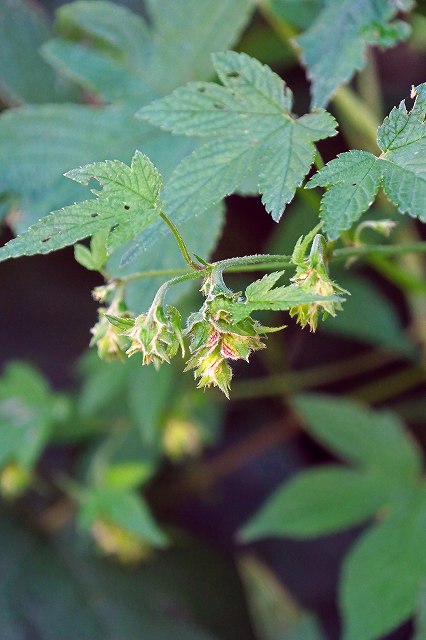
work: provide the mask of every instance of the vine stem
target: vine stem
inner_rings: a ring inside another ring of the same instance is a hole
[[[204,267],[193,261],[188,249],[179,231],[176,226],[173,222],[164,212],[160,212],[160,216],[163,220],[169,227],[173,235],[176,240],[181,252],[184,259],[188,265],[194,270],[201,271]]]
[[[173,269],[156,270],[133,273],[116,280],[125,285],[131,282],[152,277],[159,277],[178,276],[169,281],[170,285],[199,277],[213,269],[234,272],[245,272],[280,269],[293,268],[294,266],[289,255],[267,255],[258,254],[242,257],[238,257],[222,260],[205,267],[197,266],[197,270]],[[398,245],[365,245],[335,249],[330,259],[331,263],[356,257],[361,258],[369,258],[376,255],[389,257],[414,253],[426,253],[426,242],[417,242]]]

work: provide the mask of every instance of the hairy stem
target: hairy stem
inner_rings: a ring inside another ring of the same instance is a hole
[[[204,268],[196,262],[194,262],[184,241],[179,231],[176,226],[168,216],[164,212],[160,212],[160,216],[163,220],[169,227],[173,235],[176,240],[183,257],[186,262],[192,269],[197,270],[201,270]]]

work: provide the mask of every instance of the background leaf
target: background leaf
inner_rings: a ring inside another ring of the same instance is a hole
[[[308,75],[312,82],[312,106],[324,107],[340,85],[349,81],[354,73],[364,67],[366,46],[372,41],[389,47],[399,39],[408,36],[409,30],[407,26],[403,29],[394,31],[389,40],[381,39],[381,35],[388,34],[389,21],[396,15],[398,9],[396,4],[383,0],[328,0],[320,14],[310,28],[296,40],[302,49],[302,59],[307,67]],[[412,2],[405,2],[406,9],[412,6]]]
[[[411,615],[417,603],[419,589],[426,576],[426,563],[424,550],[426,545],[426,498],[423,490],[418,490],[398,511],[363,535],[359,542],[354,546],[345,559],[340,594],[341,605],[345,621],[344,640],[372,640],[381,637]]]
[[[268,536],[285,536],[307,538],[334,532],[358,524],[371,516],[387,501],[389,492],[388,480],[382,476],[366,473],[329,465],[323,468],[314,469],[300,474],[277,489],[266,501],[261,508],[244,526],[241,533],[243,540],[249,541]]]
[[[296,396],[295,406],[300,413],[309,433],[321,443],[348,461],[365,468],[386,473],[389,479],[414,480],[418,477],[422,468],[422,458],[419,450],[395,414],[370,410],[353,401],[315,394],[307,394]]]
[[[0,99],[4,104],[13,106],[27,102],[34,103],[63,101],[73,97],[66,82],[60,79],[46,62],[42,58],[39,50],[42,44],[51,37],[50,26],[40,6],[21,0],[0,0]]]

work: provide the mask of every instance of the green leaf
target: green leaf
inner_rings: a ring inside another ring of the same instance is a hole
[[[329,187],[322,199],[320,214],[324,221],[324,228],[331,240],[338,238],[341,232],[350,228],[372,204],[381,184],[386,194],[399,211],[426,222],[426,216],[424,204],[426,200],[426,179],[424,171],[426,160],[426,126],[424,121],[426,113],[426,82],[415,88],[413,95],[416,99],[414,107],[408,112],[404,101],[387,116],[378,131],[378,142],[383,154],[377,157],[368,152],[355,150],[340,154],[337,158],[331,161],[309,181],[306,187],[311,188],[318,186]]]
[[[408,337],[402,326],[394,305],[371,282],[362,276],[342,274],[342,276],[335,274],[340,285],[352,293],[345,302],[345,313],[338,314],[334,317],[329,318],[327,322],[320,325],[320,329],[326,333],[341,336],[350,340],[365,342],[385,348],[409,358],[416,358],[417,350]]]
[[[135,102],[132,97],[136,92],[138,106],[173,89],[177,84],[193,79],[208,77],[211,73],[210,53],[231,46],[248,19],[252,9],[252,0],[219,0],[213,3],[208,0],[181,0],[178,7],[174,0],[163,0],[160,7],[155,1],[149,5],[149,26],[133,13],[111,2],[84,2],[68,3],[59,10],[57,26],[62,37],[43,52],[58,69],[100,98],[113,102],[111,106],[63,105],[46,105],[15,110],[2,114],[0,118],[0,192],[20,196],[19,211],[14,228],[20,233],[49,212],[81,200],[85,195],[81,188],[64,179],[62,174],[72,167],[111,158],[127,163],[136,148],[142,150],[158,167],[163,176],[167,177],[182,158],[194,149],[194,143],[188,139],[174,137],[134,118]],[[152,233],[138,243],[139,252],[158,240],[161,235]]]
[[[255,174],[264,205],[277,222],[280,218],[285,207],[293,198],[296,187],[300,186],[314,159],[315,151],[314,141],[335,135],[335,120],[323,109],[296,119],[291,115],[292,94],[281,79],[267,67],[243,53],[227,52],[213,55],[213,64],[223,86],[214,83],[196,82],[176,90],[170,95],[143,108],[138,114],[154,124],[177,134],[212,138],[178,166],[166,188],[164,196],[166,205],[181,217],[189,216],[192,209],[205,209],[239,188],[248,175]]]
[[[0,619],[0,636],[6,640],[21,640],[29,635],[46,640],[106,640],[169,640],[172,636],[184,640],[233,640],[228,628],[238,628],[246,640],[254,640],[244,603],[239,582],[232,568],[225,564],[222,557],[203,550],[192,543],[187,548],[163,552],[149,562],[131,571],[89,555],[71,536],[50,540],[24,529],[2,513],[0,520],[0,562],[2,569],[0,592],[2,607]],[[215,587],[221,583],[220,594]],[[211,603],[214,599],[215,605],[213,613]]]
[[[323,0],[267,0],[266,4],[268,4],[273,12],[281,19],[299,29],[307,29],[317,17],[323,7]]]
[[[264,310],[285,311],[296,305],[309,303],[321,300],[341,300],[336,296],[331,296],[325,297],[307,293],[299,287],[292,285],[272,288],[277,281],[285,272],[272,272],[248,286],[245,292],[246,298],[246,302],[240,303],[235,303],[231,305],[232,316],[236,322],[248,316],[255,311]]]
[[[134,156],[130,167],[118,161],[108,161],[93,164],[70,171],[65,175],[81,184],[87,185],[93,177],[102,187],[102,191],[92,190],[97,199],[75,204],[50,214],[31,227],[23,234],[12,240],[0,249],[0,261],[17,256],[48,253],[66,246],[97,232],[110,229],[107,246],[109,252],[128,241],[153,221],[159,214],[159,196],[162,185],[161,176],[147,157],[137,151]]]
[[[181,0],[178,6],[173,0],[163,0],[160,5],[152,0],[146,3],[149,22],[149,27],[144,19],[125,8],[110,2],[73,2],[62,7],[57,11],[56,29],[62,37],[51,41],[43,47],[44,56],[63,74],[108,102],[147,102],[168,92],[191,79],[207,77],[211,74],[210,53],[221,50],[236,40],[249,17],[253,7],[253,0],[218,0],[212,3],[207,0]]]
[[[366,533],[352,549],[345,560],[340,591],[340,600],[344,618],[344,640],[375,640],[382,637],[401,623],[412,614],[417,603],[420,589],[426,578],[426,557],[424,552],[426,545],[426,497],[423,490],[419,490],[398,511]]]
[[[412,481],[419,477],[422,467],[422,456],[415,442],[405,430],[396,415],[388,412],[370,410],[355,402],[323,395],[307,394],[296,396],[295,405],[303,419],[308,432],[321,443],[346,460],[367,469],[387,473],[389,480],[396,479]]]
[[[145,502],[140,496],[133,492],[118,488],[104,487],[102,488],[92,488],[87,491],[80,508],[79,519],[81,525],[85,528],[90,528],[94,521],[99,518],[103,518],[142,538],[155,546],[162,547],[166,545],[168,541],[166,536],[158,526],[151,515]]]
[[[398,4],[384,0],[327,0],[323,9],[313,24],[304,34],[296,39],[302,50],[302,59],[307,67],[308,76],[312,82],[312,102],[314,106],[324,107],[341,84],[349,81],[355,72],[363,68],[365,64],[365,53],[367,45],[371,43],[387,46],[392,46],[400,39],[408,36],[408,28],[394,27],[395,23],[389,23],[399,10]],[[404,8],[409,9],[414,4],[409,0],[404,2]]]
[[[24,102],[39,103],[44,101],[51,102],[66,100],[71,97],[67,87],[56,75],[40,56],[39,48],[51,35],[47,19],[40,7],[21,0],[0,0],[0,99],[6,104],[15,106]]]
[[[12,362],[7,366],[0,383],[0,467],[9,462],[18,462],[27,467],[32,466],[37,459],[49,438],[54,419],[54,399],[44,378],[31,366],[22,362]]]
[[[287,536],[301,538],[307,538],[335,532],[362,522],[373,515],[386,503],[389,493],[389,484],[387,479],[382,476],[364,473],[335,466],[329,466],[301,473],[292,480],[279,487],[254,516],[244,526],[240,535],[245,542],[268,536]]]

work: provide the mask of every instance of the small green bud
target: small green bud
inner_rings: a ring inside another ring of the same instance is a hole
[[[5,465],[0,472],[0,492],[1,496],[8,500],[14,500],[23,494],[30,484],[32,476],[31,471],[27,468],[16,462],[11,462]]]
[[[91,529],[92,534],[100,551],[104,554],[116,556],[122,562],[128,564],[134,564],[150,558],[153,554],[153,550],[150,544],[133,533],[103,518],[98,518],[93,523]]]
[[[195,457],[202,451],[202,444],[200,428],[196,423],[185,419],[175,417],[171,417],[167,421],[164,427],[162,442],[163,442],[164,451],[169,458],[174,461],[179,461],[189,456]]]

